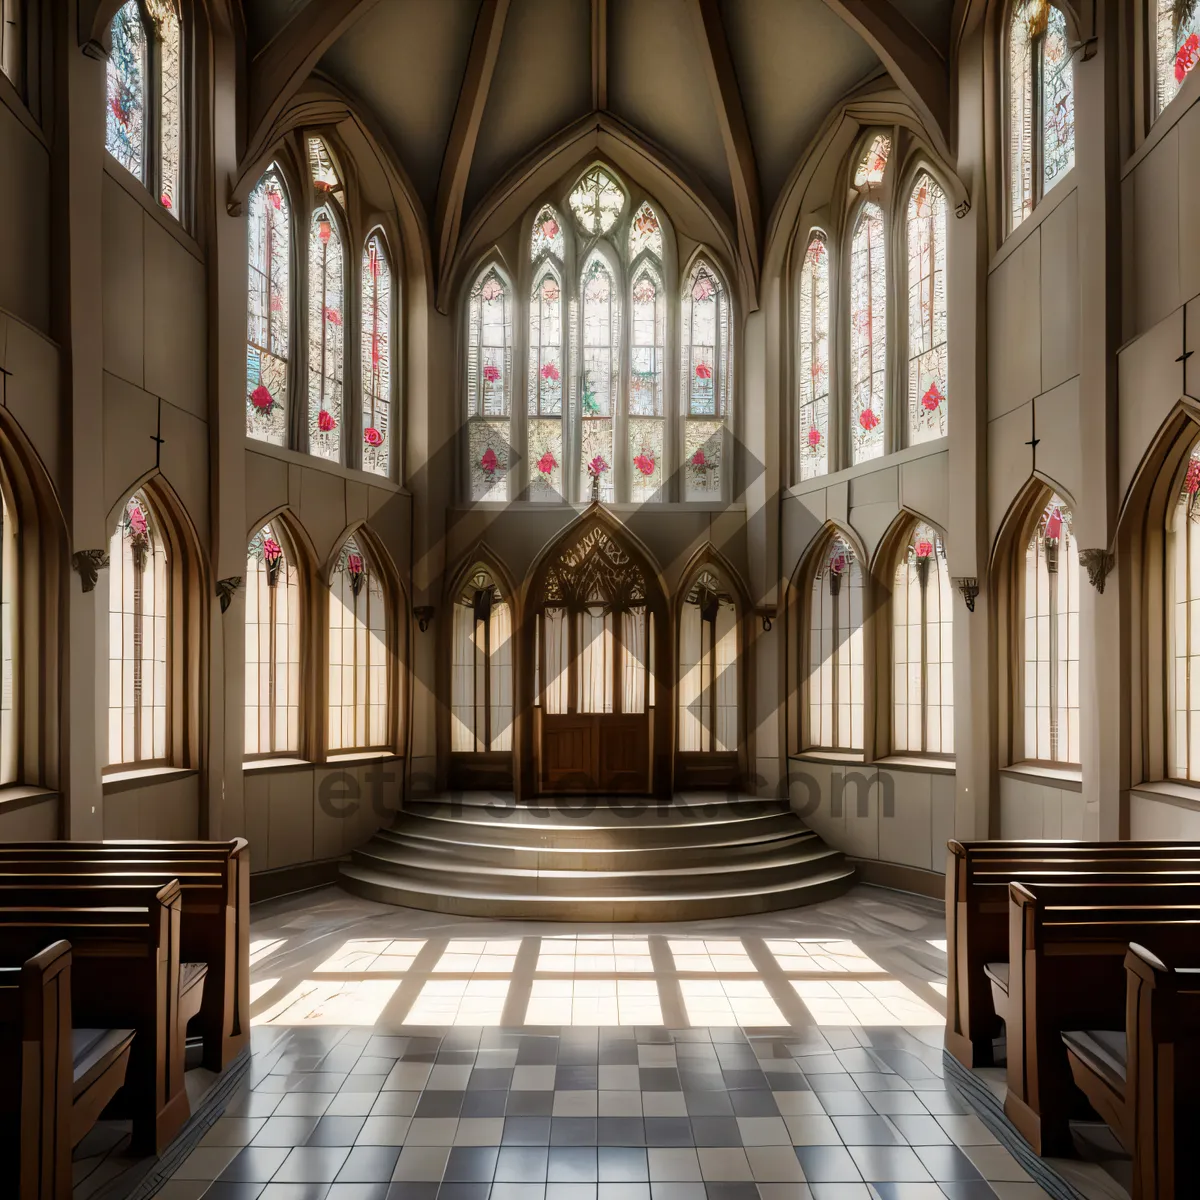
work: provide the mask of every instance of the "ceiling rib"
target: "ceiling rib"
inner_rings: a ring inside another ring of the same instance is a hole
[[[594,110],[606,110],[608,106],[607,88],[608,82],[608,0],[591,0],[592,100]]]

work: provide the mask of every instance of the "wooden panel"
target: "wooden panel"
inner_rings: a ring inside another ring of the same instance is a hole
[[[646,793],[649,789],[649,723],[644,715],[615,715],[596,718],[599,723],[599,776],[601,788],[606,791]]]
[[[736,789],[740,781],[740,775],[737,751],[709,753],[679,752],[676,761],[676,789],[706,789],[723,790]]]
[[[481,752],[477,753],[455,753],[450,756],[449,785],[454,790],[487,790],[508,791],[513,789],[513,760],[511,752]]]
[[[649,718],[643,715],[598,714],[577,714],[561,716],[544,716],[542,724],[542,790],[558,792],[604,792],[645,793],[650,790],[650,757]]]
[[[595,716],[587,715],[545,716],[543,723],[542,767],[544,788],[559,791],[585,791],[594,789],[596,776]]]

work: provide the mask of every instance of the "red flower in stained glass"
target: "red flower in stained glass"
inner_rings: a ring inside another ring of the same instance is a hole
[[[325,320],[331,325],[338,326],[342,326],[342,316],[339,310],[331,307],[326,307],[324,311]]]
[[[929,558],[933,552],[933,545],[928,539],[922,539],[917,542],[914,548],[917,558]]]
[[[936,381],[934,381],[923,395],[921,403],[926,410],[931,412],[935,411],[945,398]]]
[[[1185,489],[1189,495],[1195,495],[1200,489],[1200,458],[1193,457],[1189,462],[1186,475],[1185,484]]]
[[[263,549],[264,558],[268,561],[273,561],[279,559],[282,555],[282,551],[280,545],[272,537],[268,537],[264,540]]]
[[[1175,59],[1174,70],[1175,78],[1177,83],[1182,83],[1186,76],[1200,59],[1200,35],[1193,33],[1185,41],[1178,51]]]
[[[635,467],[645,476],[649,476],[653,474],[655,467],[655,461],[654,457],[643,452],[635,456],[633,460]]]
[[[1049,540],[1057,541],[1061,537],[1062,523],[1062,517],[1059,509],[1056,506],[1050,513],[1046,521],[1045,536]]]
[[[134,505],[129,511],[129,524],[134,536],[143,535],[147,532],[147,522],[144,514],[139,505]]]
[[[821,444],[822,436],[819,430],[814,426],[809,428],[807,436],[808,445],[813,448],[817,447]]]
[[[604,458],[597,454],[587,465],[587,472],[591,477],[598,478],[609,470],[609,466]]]
[[[381,445],[383,441],[383,436],[378,429],[371,427],[367,427],[364,431],[364,441],[368,446],[377,447]]]
[[[481,290],[481,299],[486,302],[491,302],[500,298],[503,294],[503,287],[497,279],[492,277],[485,282]]]
[[[536,465],[540,473],[544,475],[549,475],[558,465],[557,461],[551,451],[547,450],[543,454],[539,459]]]
[[[541,374],[544,379],[556,382],[560,380],[560,371],[554,363],[547,363],[542,367]]]
[[[282,195],[277,191],[272,190],[267,193],[267,198],[274,209],[278,211],[282,208]]]
[[[542,296],[544,301],[548,303],[552,303],[558,300],[560,293],[558,285],[553,279],[548,278],[543,281],[542,288]]]
[[[547,240],[552,240],[558,236],[559,228],[557,221],[551,217],[542,222],[541,229],[544,236]]]
[[[495,452],[492,448],[488,447],[485,451],[480,461],[481,470],[490,475],[494,474],[498,468],[499,464]]]
[[[361,574],[363,570],[363,561],[361,555],[354,553],[349,553],[347,557],[347,568],[350,573],[355,574]]]
[[[714,291],[714,286],[713,281],[707,275],[699,277],[692,290],[693,299],[698,302],[703,302],[709,299],[712,295]]]
[[[110,108],[117,120],[124,125],[128,125],[130,118],[130,97],[128,91],[122,87],[119,93],[114,95],[110,102]]]
[[[332,415],[326,410],[323,409],[318,413],[317,422],[318,429],[323,432],[331,432],[336,426],[336,422]]]
[[[868,432],[876,428],[879,424],[879,419],[872,409],[866,408],[860,414],[858,419],[861,427]]]
[[[492,363],[484,367],[483,374],[485,380],[490,383],[496,383],[500,378],[501,373],[499,368]]]
[[[693,455],[690,462],[693,467],[704,469],[709,466],[703,448],[699,448]]]
[[[844,574],[847,564],[847,560],[844,552],[838,551],[832,558],[830,562],[830,570],[832,574],[839,575]]]
[[[712,368],[706,363],[700,362],[695,369],[695,374],[697,378],[704,380],[708,380],[712,378]]]
[[[809,263],[815,266],[820,265],[825,255],[825,243],[820,239],[816,237],[810,244],[806,252],[806,257]]]
[[[173,207],[171,198],[168,193],[163,192],[160,198],[160,202],[165,208],[169,210]]]
[[[331,222],[323,218],[318,225],[318,234],[320,241],[324,244],[328,244],[331,238],[332,230]]]
[[[260,384],[254,388],[250,395],[250,399],[253,406],[260,411],[268,411],[274,406],[274,399],[270,392],[265,385]]]

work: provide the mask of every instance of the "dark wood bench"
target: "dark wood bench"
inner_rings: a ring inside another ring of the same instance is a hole
[[[1200,1157],[1191,1141],[1200,1107],[1200,968],[1172,968],[1156,955],[1135,943],[1130,946],[1124,961],[1127,982],[1125,1027],[1118,1031],[1103,1029],[1066,1031],[1062,1035],[1074,1081],[1133,1157],[1133,1200],[1168,1200],[1200,1194]]]
[[[10,843],[0,845],[0,873],[27,874],[40,868],[58,873],[69,870],[99,874],[148,870],[179,879],[183,887],[181,957],[186,961],[207,962],[209,971],[199,1023],[204,1042],[204,1066],[219,1073],[249,1045],[250,1025],[249,1002],[249,856],[247,840],[239,838],[221,842],[187,841],[135,841]],[[211,893],[193,886],[208,872],[218,873],[223,894],[222,910],[215,908]]]
[[[65,885],[27,887],[0,897],[0,960],[20,961],[34,955],[50,939],[62,938],[72,945],[71,997],[75,1022],[86,1028],[132,1028],[136,1031],[121,1099],[133,1121],[133,1149],[138,1153],[160,1152],[182,1128],[190,1112],[183,1076],[186,1021],[198,1011],[206,969],[201,963],[181,970],[179,947],[181,888],[175,880],[164,886],[95,884],[76,888]]]
[[[1200,872],[1200,845],[1166,842],[1072,843],[1054,842],[949,842],[946,878],[947,965],[946,1048],[966,1067],[993,1065],[993,1040],[1000,1033],[1000,1021],[993,1005],[991,984],[985,974],[985,963],[1006,960],[1008,943],[1008,884],[1016,879],[1046,880],[1099,874],[1111,876],[1149,871],[1189,871],[1191,861]]]
[[[72,1189],[71,1152],[124,1082],[134,1030],[74,1028],[71,1001],[71,946],[61,939],[33,956],[20,966],[0,966],[0,1113],[0,1182],[4,1194],[22,1200],[70,1200]]]

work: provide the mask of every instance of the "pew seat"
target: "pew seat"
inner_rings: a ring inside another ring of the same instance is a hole
[[[71,1038],[72,1072],[72,1100],[71,1145],[77,1145],[92,1127],[124,1079],[130,1050],[135,1034],[133,1029],[74,1028]]]
[[[1063,1031],[1062,1037],[1070,1058],[1086,1064],[1088,1072],[1098,1077],[1106,1089],[1115,1094],[1123,1094],[1127,1078],[1127,1037],[1125,1031],[1093,1030],[1079,1031]]]
[[[1008,1005],[1010,970],[1008,962],[998,961],[985,964],[984,973],[990,984],[995,1012],[1002,1020],[1006,1019]]]

